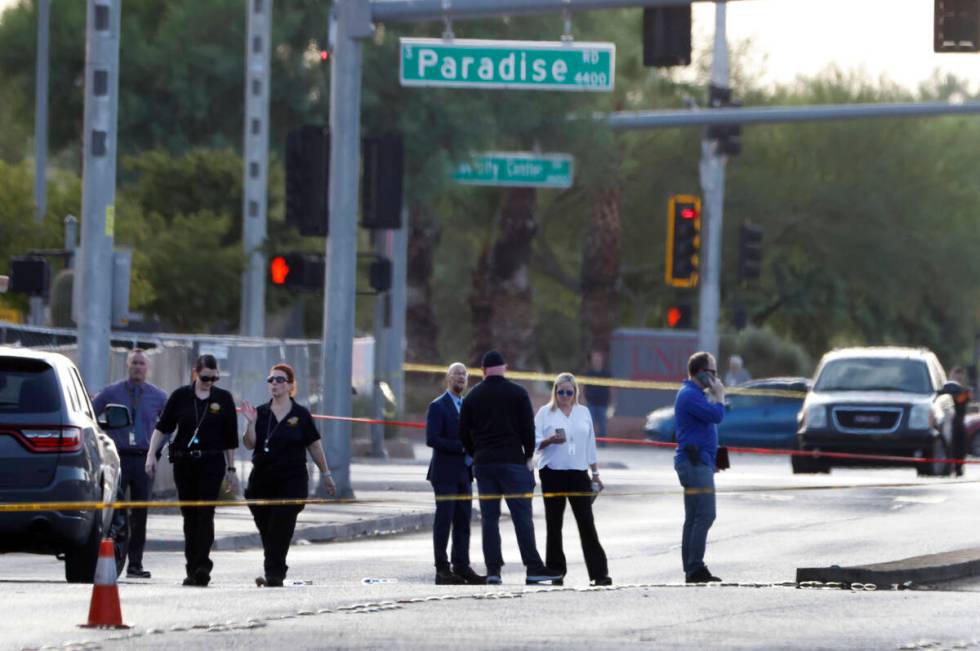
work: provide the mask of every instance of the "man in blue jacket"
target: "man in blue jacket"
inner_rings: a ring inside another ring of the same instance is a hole
[[[485,577],[477,574],[470,568],[469,553],[470,525],[472,511],[472,459],[466,454],[458,433],[459,417],[463,394],[467,386],[468,374],[465,366],[457,361],[448,368],[446,379],[447,391],[429,404],[426,419],[426,444],[433,449],[427,480],[431,482],[436,498],[436,510],[433,528],[433,538],[436,572],[435,583],[439,585],[450,584],[485,584]],[[445,551],[452,531],[451,565]]]
[[[717,425],[722,422],[725,412],[725,398],[724,385],[718,380],[716,360],[709,352],[697,352],[689,358],[688,366],[689,378],[685,380],[675,399],[677,447],[674,463],[679,480],[684,489],[685,517],[682,540],[682,559],[687,583],[715,582],[722,580],[710,573],[704,562],[707,534],[715,518],[716,508],[714,481],[718,443]],[[705,389],[710,393],[711,400],[705,394]]]

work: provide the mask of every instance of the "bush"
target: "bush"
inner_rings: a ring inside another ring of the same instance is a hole
[[[745,367],[754,378],[778,376],[811,376],[814,369],[814,362],[801,346],[765,328],[750,327],[735,334],[723,336],[720,345],[720,354],[719,367],[722,374],[727,371],[728,359],[733,353],[742,356]]]

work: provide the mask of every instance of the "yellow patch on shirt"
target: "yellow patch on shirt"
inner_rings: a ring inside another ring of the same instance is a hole
[[[294,427],[298,424],[298,417],[294,417],[296,416],[290,418],[286,421],[289,426]]]
[[[213,402],[209,404],[209,408],[212,413],[217,413],[221,410],[221,406],[218,402]]]

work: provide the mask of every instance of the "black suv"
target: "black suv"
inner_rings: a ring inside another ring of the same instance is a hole
[[[801,409],[797,434],[798,449],[935,459],[949,458],[954,412],[953,399],[947,394],[946,375],[936,356],[930,350],[892,347],[843,348],[825,354],[817,368],[814,384]],[[882,461],[799,457],[793,456],[792,465],[794,473],[828,472],[832,465],[902,465],[902,460]],[[951,464],[939,462],[912,463],[920,475],[944,475],[949,473]]]
[[[19,348],[0,347],[0,505],[11,504],[82,501],[111,503],[115,499],[120,469],[119,458],[114,443],[102,429],[128,426],[131,422],[129,410],[123,405],[109,405],[98,421],[78,370],[70,360],[62,355]],[[64,559],[66,579],[70,582],[92,582],[95,570],[100,542],[105,534],[117,540],[117,562],[125,550],[119,548],[127,538],[125,520],[114,519],[111,508],[100,510],[69,510],[0,512],[0,553],[21,552],[52,554]]]

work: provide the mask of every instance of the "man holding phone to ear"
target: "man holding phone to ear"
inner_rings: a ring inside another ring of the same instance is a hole
[[[689,378],[685,380],[675,399],[677,446],[674,465],[680,482],[684,489],[685,517],[682,540],[682,559],[687,583],[717,582],[722,580],[710,573],[704,562],[707,534],[715,518],[716,510],[714,483],[718,445],[717,425],[722,422],[725,412],[725,395],[724,386],[717,376],[717,362],[709,352],[697,352],[690,357],[688,363]]]

